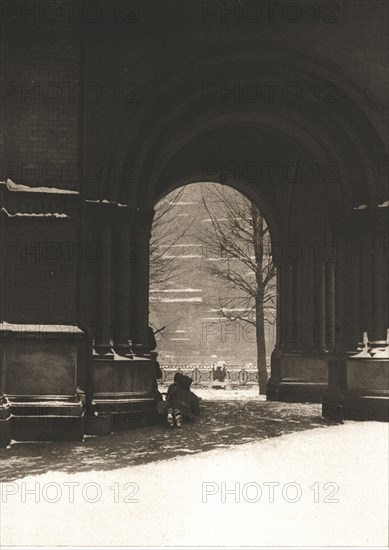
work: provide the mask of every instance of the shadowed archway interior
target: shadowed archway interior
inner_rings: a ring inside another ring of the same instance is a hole
[[[150,236],[156,202],[178,187],[195,182],[211,182],[232,187],[256,203],[265,216],[272,236],[273,258],[277,268],[277,335],[267,392],[268,400],[323,402],[323,415],[335,418],[387,418],[388,410],[388,229],[386,86],[383,75],[387,60],[387,42],[370,40],[378,32],[386,37],[387,12],[378,2],[371,11],[362,1],[353,4],[352,17],[341,2],[342,18],[330,27],[321,21],[310,22],[309,2],[300,2],[307,16],[300,21],[261,22],[261,29],[205,16],[199,3],[142,1],[142,17],[132,29],[108,18],[95,24],[39,21],[21,29],[16,16],[2,26],[0,62],[2,81],[37,81],[45,91],[52,83],[54,66],[62,82],[75,82],[82,92],[56,102],[34,89],[35,101],[27,101],[22,88],[7,92],[7,109],[1,101],[0,235],[3,253],[0,275],[1,370],[0,413],[3,445],[14,439],[81,439],[85,433],[98,434],[152,421],[156,416],[155,371],[149,325],[149,276]]]

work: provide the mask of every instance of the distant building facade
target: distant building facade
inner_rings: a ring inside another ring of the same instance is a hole
[[[247,314],[247,307],[225,307],[234,297],[238,303],[243,293],[210,272],[209,266],[211,262],[226,262],[226,258],[221,250],[218,255],[203,239],[204,232],[213,233],[211,220],[202,200],[211,186],[204,183],[186,186],[178,202],[168,214],[171,226],[170,241],[166,240],[162,246],[167,248],[173,242],[166,255],[166,260],[175,262],[173,274],[166,282],[150,286],[150,319],[155,331],[167,326],[157,334],[159,361],[164,364],[201,364],[210,365],[222,360],[229,364],[242,366],[250,364],[256,366],[257,359],[255,326],[240,319],[226,318],[236,315],[243,317]],[[275,342],[275,317],[273,314],[269,319],[265,319],[265,335],[267,364],[270,364],[270,358]],[[227,192],[233,201],[241,193],[229,188]],[[248,280],[254,276],[246,269],[243,273]],[[223,207],[221,203],[215,207],[223,213]],[[226,312],[226,317],[219,312],[223,308]],[[156,204],[156,217],[160,207]],[[253,255],[253,250],[247,250]]]

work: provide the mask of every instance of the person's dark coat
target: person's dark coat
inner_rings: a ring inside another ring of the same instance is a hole
[[[198,397],[190,390],[190,386],[193,380],[188,376],[178,373],[175,375],[175,382],[169,386],[166,399],[169,408],[175,409],[179,409],[182,415],[191,419],[200,415],[200,407]]]
[[[157,345],[153,329],[149,325],[147,333],[147,346],[149,351],[152,351],[156,349]]]
[[[155,371],[156,379],[160,380],[161,378],[162,380],[162,371],[160,365],[160,364],[156,359],[154,364],[155,366]]]

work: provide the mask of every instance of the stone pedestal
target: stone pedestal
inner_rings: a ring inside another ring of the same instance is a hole
[[[96,435],[118,431],[152,423],[157,419],[157,413],[156,400],[153,392],[155,376],[155,368],[153,362],[149,359],[139,357],[131,359],[115,355],[114,358],[93,358],[92,363],[94,392],[93,397],[93,407],[86,418],[85,427],[85,433]]]
[[[340,418],[362,420],[389,420],[389,359],[387,333],[388,323],[387,289],[388,275],[387,255],[388,251],[388,208],[370,206],[362,209],[355,209],[347,226],[339,237],[342,252],[336,268],[335,287],[336,320],[340,329],[340,337],[336,342],[334,357],[329,366],[328,387],[323,400],[323,416],[330,419],[335,415],[337,421]],[[368,333],[368,349],[363,349],[362,338],[363,331]]]
[[[344,397],[345,418],[357,420],[389,420],[389,357],[380,359],[374,358],[351,357],[347,361],[347,390]]]
[[[10,421],[12,439],[19,441],[28,440],[81,440],[84,432],[84,415],[83,404],[77,392],[78,379],[83,373],[77,371],[84,367],[78,358],[83,344],[83,333],[75,326],[33,325],[15,325],[1,323],[1,360],[3,387],[12,415]]]
[[[7,399],[4,395],[0,397],[0,448],[7,447],[11,440],[11,414],[9,401]]]
[[[273,401],[298,402],[321,402],[327,385],[328,377],[328,354],[297,353],[293,354],[282,353],[272,357],[272,376],[268,384],[267,391],[267,399]],[[278,374],[273,377],[273,372]]]

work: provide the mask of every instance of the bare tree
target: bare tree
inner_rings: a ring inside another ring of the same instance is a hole
[[[177,260],[185,248],[182,242],[187,235],[194,221],[194,217],[184,224],[178,222],[183,210],[180,205],[186,187],[182,187],[163,198],[158,204],[155,210],[155,215],[153,223],[150,245],[150,288],[154,287],[165,286],[167,282],[174,280],[179,264]]]
[[[207,267],[213,275],[227,282],[228,287],[236,291],[229,297],[221,298],[218,310],[219,315],[233,321],[237,320],[255,326],[257,349],[257,363],[260,394],[265,394],[267,378],[265,338],[265,318],[270,324],[275,324],[275,300],[276,296],[275,281],[276,269],[272,261],[269,231],[262,214],[253,202],[232,190],[213,186],[203,193],[203,203],[208,215],[213,231],[204,231],[201,237],[203,244],[207,248],[209,259]]]

